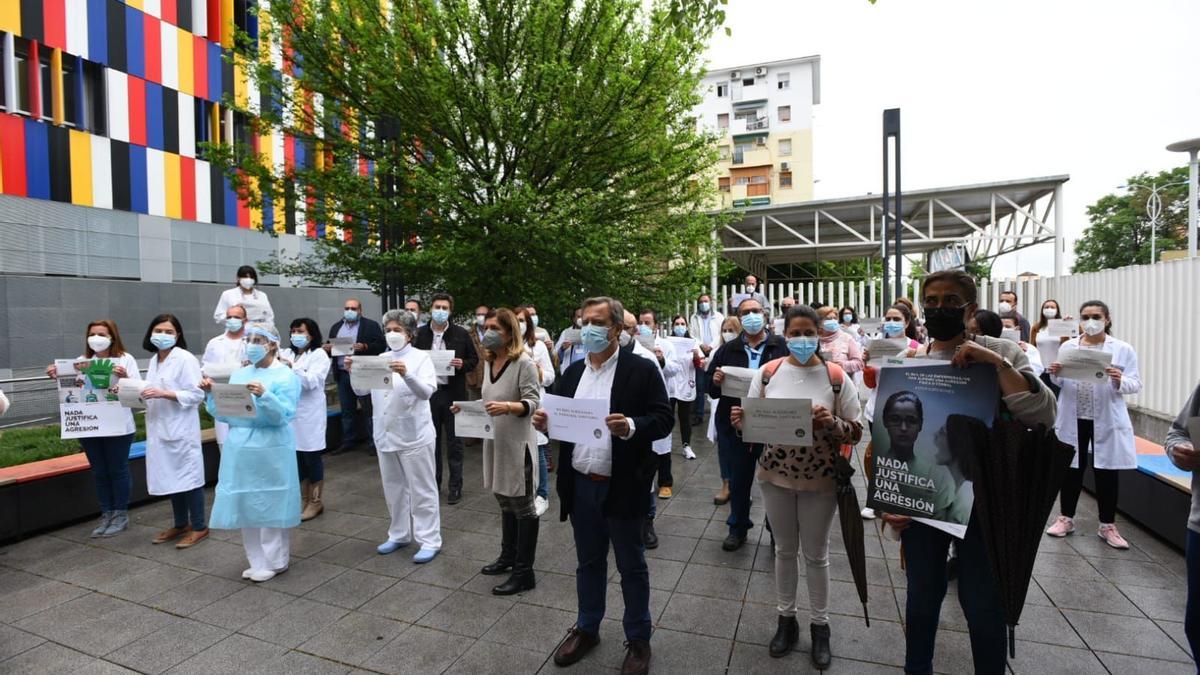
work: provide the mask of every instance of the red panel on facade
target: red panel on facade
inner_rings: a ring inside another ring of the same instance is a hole
[[[210,41],[219,43],[221,39],[222,22],[221,17],[221,0],[207,0],[207,18],[208,38]],[[203,2],[206,0],[193,0],[197,2]]]
[[[39,121],[42,117],[42,84],[40,68],[40,46],[38,41],[31,39],[29,48],[28,73],[28,81],[30,85],[30,110],[32,119]]]
[[[295,167],[295,138],[291,135],[285,133],[283,146],[285,170],[289,172],[293,171]]]
[[[180,159],[181,203],[181,215],[184,220],[196,220],[196,200],[195,159],[181,155]],[[204,196],[205,200],[209,198],[208,194]]]
[[[208,53],[205,39],[200,36],[193,36],[193,76],[193,83],[194,95],[198,98],[209,99],[208,88]]]
[[[147,146],[147,134],[145,81],[131,75],[128,79],[128,87],[129,135],[131,143],[143,146]]]
[[[161,20],[173,25],[178,25],[177,10],[177,3],[173,0],[164,0],[161,3],[160,12]]]
[[[145,74],[146,80],[156,83],[162,83],[161,32],[161,21],[149,14],[143,14],[144,31]]]
[[[66,29],[65,0],[42,0],[43,6],[42,10],[44,26],[44,44],[49,47],[66,48]],[[16,4],[16,0],[4,0],[12,3]]]
[[[2,171],[2,185],[4,194],[16,196],[27,196],[26,175],[26,155],[24,139],[24,118],[8,114],[0,113],[0,136],[3,140],[0,144],[0,171]]]

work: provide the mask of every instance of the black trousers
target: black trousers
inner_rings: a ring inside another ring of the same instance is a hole
[[[443,472],[443,442],[445,443],[449,480],[448,486],[450,490],[461,490],[463,482],[463,446],[461,440],[455,435],[454,416],[449,409],[453,402],[453,397],[447,388],[439,388],[430,399],[432,418],[436,432],[435,450],[436,480],[440,490],[442,484]]]
[[[691,412],[693,405],[693,401],[687,401],[676,399],[672,399],[676,409],[681,441],[683,445],[690,445],[692,431],[691,416]]]
[[[1061,489],[1060,499],[1061,515],[1074,518],[1083,482],[1083,478],[1092,454],[1089,450],[1094,447],[1094,420],[1078,419],[1078,468],[1069,468]],[[1109,524],[1115,522],[1118,498],[1119,475],[1118,470],[1097,468],[1093,466],[1100,523]]]

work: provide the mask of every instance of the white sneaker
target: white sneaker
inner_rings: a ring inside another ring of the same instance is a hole
[[[261,583],[267,581],[282,573],[287,571],[289,567],[285,567],[277,570],[253,570],[249,578],[252,582]]]
[[[874,509],[867,507],[863,507],[860,513],[861,517],[866,520],[873,520],[877,517]]]
[[[549,505],[548,500],[539,495],[535,497],[534,505],[535,507],[535,512],[538,517],[542,516],[548,509]]]
[[[685,459],[692,460],[696,459],[696,455],[688,444],[683,444],[682,451]]]
[[[251,579],[253,574],[256,571],[252,568],[247,568],[249,569],[244,570],[242,574],[242,578],[247,580]]]

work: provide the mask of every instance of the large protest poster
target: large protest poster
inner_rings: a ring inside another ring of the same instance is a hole
[[[64,359],[55,361],[58,368],[57,393],[60,411],[60,437],[66,439],[122,435],[126,433],[127,409],[120,404],[116,391],[117,380],[112,375],[112,363],[107,360],[91,360],[78,371],[72,362]]]
[[[995,367],[977,363],[964,369],[940,360],[905,359],[880,369],[876,411],[872,427],[873,463],[868,490],[867,506],[883,512],[912,517],[962,538],[973,507],[973,493],[965,447],[953,447],[947,441],[946,420],[952,413],[981,419],[990,427],[998,405],[998,381]]]

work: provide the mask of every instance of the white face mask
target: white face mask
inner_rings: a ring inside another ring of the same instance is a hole
[[[111,346],[112,340],[106,336],[100,335],[93,335],[88,337],[86,341],[89,347],[95,352],[102,352],[106,350]]]
[[[581,328],[582,326],[582,320],[581,318],[577,318],[574,320],[574,324],[576,328]]]
[[[476,317],[476,325],[482,327],[486,320],[486,315],[482,314],[478,314]]]
[[[252,278],[247,277],[239,279],[239,284],[243,289],[248,290],[252,289],[255,284],[255,280]]]
[[[737,333],[733,332],[722,332],[722,337],[725,342],[730,342],[737,338]]]
[[[524,336],[526,332],[527,325],[525,321],[520,321],[518,324],[519,328],[519,332],[520,336]]]
[[[394,351],[398,351],[404,348],[408,342],[407,335],[402,332],[388,332],[385,336],[388,347]]]
[[[1043,316],[1047,319],[1055,319],[1058,313],[1057,309],[1048,307],[1043,309],[1042,312]]]
[[[997,309],[999,314],[1004,314],[1008,313],[1012,311],[1012,307],[1011,303],[1006,302],[1002,301],[998,305]]]
[[[1094,319],[1090,319],[1083,322],[1083,328],[1085,333],[1090,336],[1095,336],[1104,332],[1105,326],[1105,321]]]

